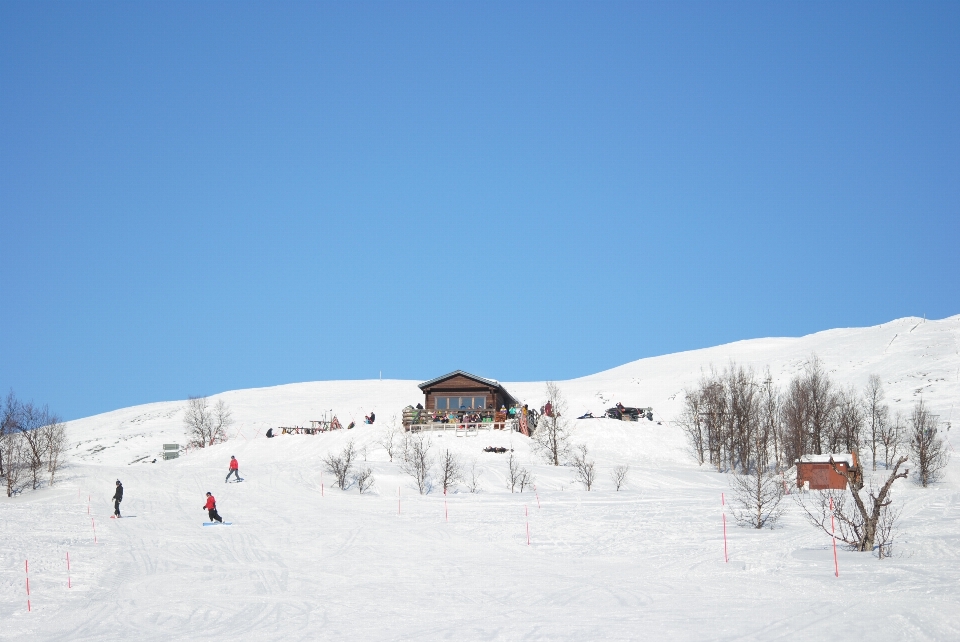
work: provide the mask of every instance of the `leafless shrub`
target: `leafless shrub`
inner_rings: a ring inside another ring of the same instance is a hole
[[[354,481],[359,489],[360,494],[362,494],[372,487],[375,480],[372,473],[372,469],[366,467],[359,470],[354,477]]]
[[[612,479],[614,483],[616,491],[619,491],[626,481],[627,475],[629,471],[629,465],[616,465],[611,474]]]
[[[558,466],[568,456],[570,447],[569,442],[572,432],[572,428],[566,417],[566,403],[558,387],[552,382],[547,382],[546,386],[547,400],[552,406],[552,416],[542,415],[538,419],[535,430],[532,436],[534,449],[549,463]]]
[[[879,541],[879,557],[886,557],[891,544],[898,512],[892,509],[891,488],[896,479],[906,478],[908,471],[899,472],[899,467],[908,460],[901,456],[894,465],[885,483],[876,493],[873,487],[867,489],[867,499],[871,502],[868,509],[861,495],[864,485],[860,467],[841,472],[834,463],[833,468],[836,473],[846,477],[848,484],[847,490],[829,490],[798,493],[794,496],[811,524],[832,536],[836,527],[836,537],[855,551],[873,551]]]
[[[467,488],[470,493],[476,493],[480,491],[479,476],[477,472],[477,463],[475,459],[471,463],[469,470],[469,475],[467,479]]]
[[[323,460],[326,470],[334,476],[336,485],[343,491],[349,486],[350,475],[357,453],[352,439],[339,454],[328,454]]]
[[[463,480],[463,466],[458,456],[453,453],[447,448],[441,453],[439,462],[440,470],[440,480],[442,489],[444,494],[455,489],[456,485]]]
[[[388,426],[379,439],[377,443],[386,450],[391,463],[396,452],[401,442],[401,430],[396,424],[396,416],[393,416]]]
[[[573,458],[573,464],[576,476],[576,480],[583,484],[586,490],[590,491],[595,479],[595,462],[587,459],[588,450],[586,446],[582,444],[574,451]]]
[[[944,440],[939,435],[939,422],[937,417],[929,413],[922,400],[915,405],[910,422],[909,445],[912,461],[916,466],[918,483],[924,487],[936,482],[941,478],[942,472],[949,460],[949,454],[946,449]]]
[[[204,396],[189,397],[184,415],[184,423],[189,445],[193,447],[204,448],[227,440],[227,430],[233,422],[232,415],[228,405],[221,399],[211,408],[208,398]]]
[[[432,442],[421,434],[407,433],[402,440],[401,457],[401,469],[414,478],[421,496],[429,491],[428,482],[428,475],[433,462],[429,452]]]
[[[514,492],[521,475],[521,467],[512,450],[508,458],[508,473],[507,477],[508,485],[512,493]]]
[[[535,476],[524,467],[521,467],[519,471],[517,482],[520,488],[520,493],[524,492],[524,490],[533,486],[535,482]]]
[[[748,474],[733,473],[730,484],[734,501],[732,511],[737,523],[759,529],[766,527],[774,528],[782,513],[780,503],[784,494],[784,486],[781,476],[769,471],[756,471]]]

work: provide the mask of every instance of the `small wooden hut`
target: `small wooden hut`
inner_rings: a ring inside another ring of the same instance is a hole
[[[805,455],[796,461],[797,473],[797,487],[812,490],[826,490],[831,489],[842,490],[847,488],[847,477],[840,473],[859,472],[859,464],[856,452],[850,453],[811,455]],[[836,466],[837,472],[833,469],[831,458]]]

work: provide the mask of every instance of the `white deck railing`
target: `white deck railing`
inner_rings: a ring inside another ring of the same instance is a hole
[[[510,419],[502,422],[445,423],[435,422],[411,424],[407,426],[410,432],[420,432],[424,431],[443,432],[452,432],[459,436],[472,436],[477,434],[481,430],[491,431],[496,430],[508,430],[519,431],[517,419]]]

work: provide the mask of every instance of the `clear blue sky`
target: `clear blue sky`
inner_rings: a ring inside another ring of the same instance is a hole
[[[242,388],[321,379],[429,378],[457,368],[508,381],[572,378],[649,356],[765,336],[795,336],[833,327],[871,325],[908,315],[951,316],[960,310],[960,3],[561,3],[557,2],[117,3],[7,1],[0,11],[0,385],[73,418],[134,404]]]

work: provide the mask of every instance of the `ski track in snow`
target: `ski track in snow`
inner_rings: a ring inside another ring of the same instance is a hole
[[[729,490],[725,476],[694,465],[678,429],[669,424],[683,398],[677,391],[696,383],[702,371],[734,361],[770,371],[781,386],[816,352],[839,384],[862,387],[870,373],[882,376],[890,403],[907,412],[919,395],[948,421],[959,393],[957,344],[960,316],[936,322],[904,319],[873,328],[834,330],[798,339],[765,339],[639,361],[597,375],[560,383],[574,417],[616,402],[655,407],[657,422],[577,421],[576,440],[588,444],[600,470],[594,492],[578,489],[570,469],[540,464],[523,436],[484,431],[474,438],[432,435],[433,452],[450,447],[479,468],[482,493],[457,492],[445,497],[451,519],[444,521],[444,496],[436,491],[422,497],[376,442],[392,415],[420,398],[415,381],[320,382],[223,393],[237,421],[232,442],[153,464],[163,442],[182,442],[181,401],[151,404],[70,422],[70,463],[57,485],[0,502],[0,639],[88,640],[195,639],[226,635],[243,640],[636,640],[798,640],[851,631],[869,640],[959,640],[960,629],[960,465],[954,455],[943,482],[929,489],[898,481],[894,493],[903,510],[896,557],[885,560],[839,549],[840,578],[834,577],[830,539],[806,524],[790,498],[780,528],[760,531],[738,528],[727,512],[730,561],[724,564],[720,494]],[[331,476],[324,474],[321,496],[321,458],[353,438],[378,480],[369,494],[333,489]],[[306,423],[332,407],[342,419],[376,410],[379,424],[323,435],[264,438],[265,427]],[[506,456],[481,452],[484,445],[508,445],[535,475],[541,508],[533,492],[511,494],[506,487]],[[229,528],[203,528],[206,490],[213,492]],[[542,383],[504,384],[510,392],[536,406],[542,404]],[[113,483],[119,477],[125,485],[122,513],[137,517],[111,520]],[[608,475],[620,462],[632,466],[625,491],[614,492]],[[223,484],[231,453],[241,462],[242,484]],[[27,613],[24,566],[30,560],[31,606]],[[70,551],[72,588],[67,589],[66,553]],[[531,545],[527,546],[525,508],[529,513]],[[397,515],[397,487],[403,514]]]

